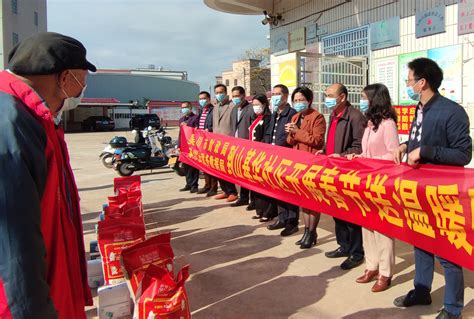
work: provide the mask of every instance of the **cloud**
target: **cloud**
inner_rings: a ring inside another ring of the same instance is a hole
[[[245,50],[255,47],[268,47],[269,43],[266,37],[269,31],[267,27],[260,25],[261,16],[232,15],[215,11],[207,7],[202,0],[136,0],[132,1],[116,0],[48,0],[48,30],[63,33],[77,38],[83,42],[88,51],[88,58],[100,68],[123,68],[146,67],[149,63],[166,69],[188,71],[189,79],[199,83],[202,89],[206,89],[215,82],[215,76],[223,71],[231,68],[231,62],[238,59]]]

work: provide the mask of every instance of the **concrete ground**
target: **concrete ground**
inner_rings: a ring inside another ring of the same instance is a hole
[[[434,318],[442,303],[444,287],[442,268],[437,265],[433,287],[433,305],[404,309],[396,308],[392,303],[394,298],[404,294],[411,289],[414,270],[412,247],[398,241],[396,247],[396,267],[392,287],[385,292],[375,293],[370,292],[371,284],[357,284],[354,279],[363,273],[364,265],[349,271],[341,270],[339,266],[343,259],[327,259],[323,253],[336,248],[333,220],[328,216],[323,216],[318,231],[319,237],[317,246],[303,251],[293,243],[300,238],[301,232],[286,238],[280,237],[277,231],[267,231],[266,225],[251,219],[252,213],[242,208],[232,208],[225,202],[189,193],[177,192],[184,184],[184,179],[168,169],[141,172],[144,208],[148,232],[152,234],[170,231],[173,238],[172,243],[179,264],[190,263],[192,274],[186,285],[189,296],[193,318],[240,318],[344,318],[348,319],[379,318]],[[103,167],[97,156],[113,135],[128,135],[128,132],[66,134],[72,165],[80,193],[86,248],[95,235],[94,229],[101,206],[113,192],[113,178],[117,176],[115,171]],[[474,318],[474,277],[472,272],[465,270],[465,303],[464,318]],[[89,318],[93,318],[96,313],[95,307],[87,310]],[[170,129],[169,134],[174,137],[178,134],[177,129]]]

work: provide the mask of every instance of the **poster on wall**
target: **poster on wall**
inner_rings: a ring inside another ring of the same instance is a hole
[[[285,61],[279,63],[279,79],[278,83],[286,85],[289,88],[298,86],[297,85],[297,80],[296,63],[296,59]]]
[[[275,55],[283,54],[288,52],[288,33],[282,33],[280,34],[272,35],[271,48],[271,53]]]
[[[439,89],[440,94],[456,102],[461,103],[462,101],[462,71],[463,67],[462,52],[462,45],[452,46],[428,50],[428,58],[429,58],[437,62],[437,63],[443,71],[443,81]]]
[[[399,62],[399,77],[398,75],[399,81],[399,98],[398,105],[416,105],[417,102],[409,98],[406,92],[406,81],[408,77],[408,68],[407,64],[411,61],[417,58],[422,57],[427,57],[427,51],[421,51],[400,55],[398,56]]]
[[[398,70],[399,72],[398,63],[398,56],[393,57],[379,59],[374,62],[375,74],[375,83],[381,83],[387,86],[389,90],[393,105],[398,103]]]
[[[409,135],[411,127],[411,124],[413,121],[416,109],[415,105],[404,106],[394,105],[394,109],[396,110],[397,116],[397,122],[398,134],[403,135]]]
[[[389,19],[376,22],[370,24],[370,46],[372,51],[380,49],[387,48],[400,45],[400,17],[396,16]]]
[[[415,34],[416,38],[418,38],[440,33],[445,32],[445,5],[433,8],[423,11],[417,11],[415,21]]]
[[[305,27],[304,27],[291,31],[288,35],[288,51],[291,52],[297,51],[306,49],[305,48]]]
[[[150,109],[150,112],[156,114],[163,122],[163,124],[174,125],[176,125],[181,117],[182,117],[181,108],[178,106],[162,106],[164,107],[154,108]]]
[[[306,28],[306,46],[317,43],[318,42],[317,31],[317,26],[314,22],[313,24],[307,25]]]
[[[474,32],[474,0],[459,0],[458,9],[458,35],[462,35],[472,33]]]

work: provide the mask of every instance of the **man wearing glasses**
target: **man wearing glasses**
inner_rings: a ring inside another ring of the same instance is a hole
[[[407,93],[412,100],[419,101],[417,106],[408,141],[400,145],[394,156],[396,164],[400,163],[404,154],[408,154],[407,162],[410,166],[417,167],[421,164],[431,164],[461,166],[467,165],[470,161],[472,156],[472,143],[469,133],[469,119],[463,107],[456,103],[440,95],[438,91],[443,79],[443,72],[435,62],[426,58],[419,58],[411,61],[408,65]],[[416,305],[428,305],[432,302],[430,294],[434,271],[434,255],[430,253],[415,247],[415,268],[414,289],[409,291],[407,295],[396,298],[393,303],[399,307],[408,307]],[[464,303],[464,280],[462,267],[440,257],[436,256],[444,268],[445,282],[444,307],[436,318],[441,319],[460,319]]]

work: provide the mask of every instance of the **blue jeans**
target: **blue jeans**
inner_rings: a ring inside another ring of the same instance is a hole
[[[440,263],[444,269],[445,281],[444,308],[450,313],[454,315],[460,315],[464,305],[464,289],[463,268],[440,257],[436,256]],[[415,290],[422,292],[430,292],[432,284],[434,272],[434,255],[430,253],[415,247],[415,277],[414,282]]]

